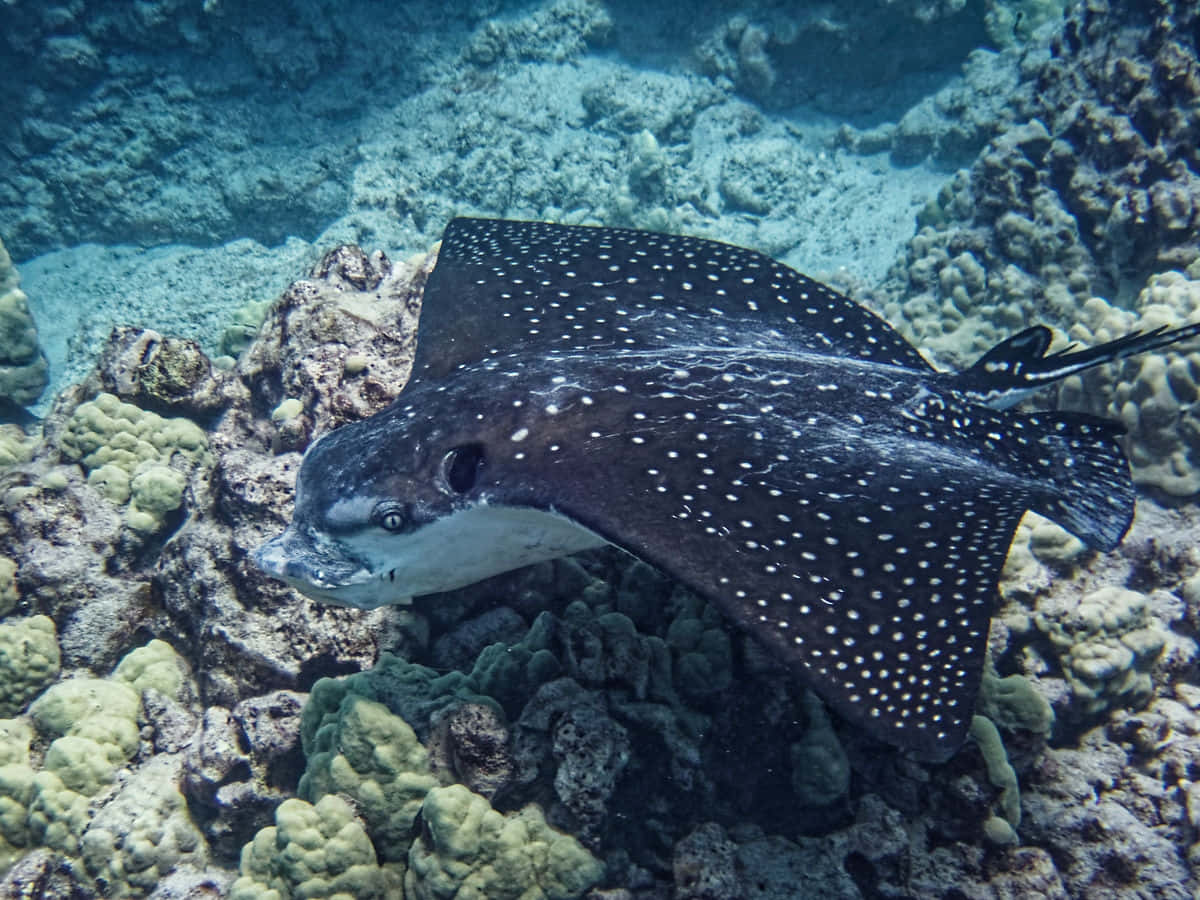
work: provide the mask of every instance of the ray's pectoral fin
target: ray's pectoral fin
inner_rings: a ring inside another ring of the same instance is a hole
[[[1036,451],[1023,460],[1029,478],[1050,482],[1051,488],[1038,494],[1030,505],[1032,510],[1052,520],[1076,536],[1092,549],[1109,552],[1119,544],[1133,522],[1135,491],[1126,457],[1117,440],[1126,430],[1118,423],[1080,413],[1064,412],[1027,416],[1022,419]]]
[[[697,464],[682,457],[648,465],[646,454],[626,455],[587,479],[557,479],[554,468],[547,475],[556,507],[615,544],[662,569],[715,603],[728,617],[786,661],[839,715],[878,739],[912,749],[931,760],[949,758],[963,742],[974,710],[998,576],[1027,500],[996,484],[968,485],[950,466],[924,460],[889,467],[846,446],[838,456],[829,452],[807,458],[803,472],[787,471],[740,453],[725,461],[717,451]],[[743,451],[749,442],[729,440]]]

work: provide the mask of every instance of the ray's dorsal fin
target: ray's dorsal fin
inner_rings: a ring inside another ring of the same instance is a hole
[[[682,336],[699,332],[695,319],[703,319],[705,336],[716,346],[783,347],[931,372],[927,361],[886,322],[843,295],[759,253],[712,240],[623,229],[459,217],[446,227],[437,263],[424,291],[414,378],[438,377],[482,359],[516,358],[525,347],[535,347],[542,356],[608,350],[635,353],[678,346]],[[634,327],[631,322],[654,311],[656,328]]]

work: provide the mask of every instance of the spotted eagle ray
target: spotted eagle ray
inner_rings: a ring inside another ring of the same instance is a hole
[[[307,450],[298,476],[293,522],[253,555],[258,566],[318,600],[367,609],[457,587],[527,564],[606,544],[623,548],[697,591],[783,659],[842,717],[884,741],[942,760],[960,747],[973,714],[999,575],[1020,518],[1029,509],[1056,521],[1096,550],[1114,549],[1132,523],[1134,490],[1117,423],[1073,412],[1011,412],[1015,400],[1066,375],[1199,335],[1200,324],[1128,335],[1099,347],[1049,352],[1050,329],[1034,325],[998,345],[963,372],[938,372],[887,323],[841,294],[759,253],[708,240],[630,230],[459,218],[449,224],[424,293],[412,379],[395,401],[379,414],[325,434]]]

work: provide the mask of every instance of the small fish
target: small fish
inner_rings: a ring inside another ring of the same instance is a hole
[[[839,293],[753,251],[706,240],[628,230],[457,218],[448,226],[424,295],[414,376],[394,404],[369,419],[339,428],[312,444],[302,462],[292,523],[253,555],[258,566],[318,600],[366,609],[458,587],[516,567],[606,544],[616,545],[670,574],[710,600],[793,667],[837,713],[876,737],[932,759],[945,759],[962,744],[974,710],[997,581],[1018,522],[1028,509],[1055,520],[1095,549],[1111,550],[1132,523],[1134,489],[1115,423],[1076,413],[1007,411],[1014,399],[1075,372],[1199,335],[1200,325],[1129,335],[1099,347],[1047,354],[1050,330],[1037,325],[1001,343],[963,373],[938,372],[888,324]]]

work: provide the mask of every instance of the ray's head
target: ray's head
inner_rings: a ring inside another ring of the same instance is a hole
[[[603,544],[604,540],[537,501],[536,471],[513,471],[492,457],[490,432],[485,427],[467,431],[455,425],[445,406],[430,403],[426,415],[415,413],[430,399],[418,389],[405,406],[396,405],[370,419],[342,427],[317,441],[306,454],[298,474],[294,517],[285,531],[256,550],[252,557],[259,568],[319,601],[366,609],[409,601],[411,597],[454,589],[509,570]]]
[[[364,608],[405,601],[415,594],[430,592],[418,558],[428,547],[428,528],[481,502],[480,475],[486,465],[486,450],[480,442],[448,443],[435,430],[414,441],[395,417],[382,417],[347,425],[321,438],[308,449],[298,474],[293,520],[284,532],[257,549],[252,555],[257,567],[322,601]]]

